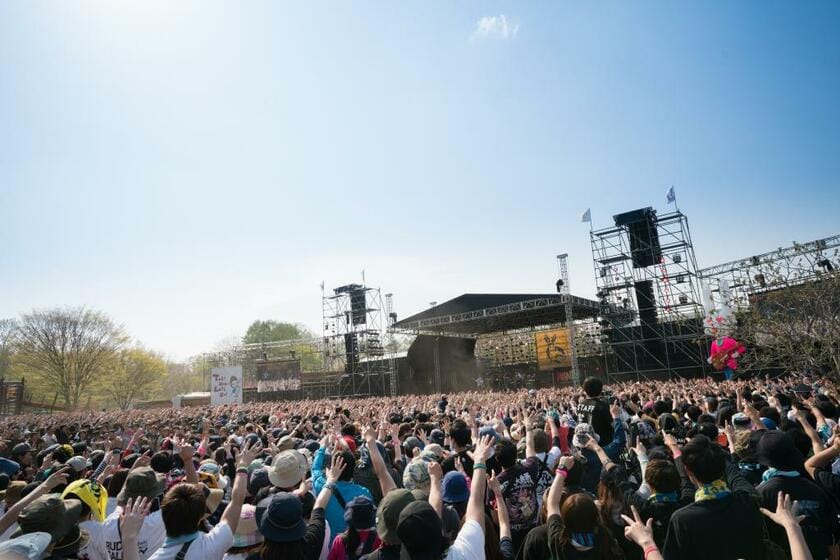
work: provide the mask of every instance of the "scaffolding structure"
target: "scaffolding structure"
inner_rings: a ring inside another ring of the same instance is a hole
[[[389,393],[392,398],[397,397],[398,385],[398,379],[396,359],[396,343],[394,325],[397,320],[397,315],[393,306],[393,294],[388,292],[385,296],[386,300],[387,325],[386,334],[386,342],[385,347],[388,355],[389,367]]]
[[[794,243],[788,247],[702,269],[698,273],[704,283],[709,286],[714,307],[718,309],[728,307],[733,310],[747,308],[750,304],[750,298],[759,294],[816,280],[822,276],[840,270],[840,235],[803,243]]]
[[[574,385],[579,386],[581,382],[578,362],[577,345],[577,340],[574,320],[567,320],[568,335],[571,351],[571,378]],[[568,296],[571,295],[568,268],[568,254],[564,253],[557,256],[560,277],[557,282],[557,292]],[[566,316],[572,318],[573,312],[571,299],[567,297],[566,302]]]
[[[323,326],[323,341],[325,376],[330,372],[338,374],[338,383],[324,384],[333,390],[332,396],[344,397],[383,396],[389,393],[391,373],[390,361],[385,358],[385,327],[381,294],[378,288],[368,287],[364,283],[344,285],[334,289],[332,293],[322,292]]]
[[[608,376],[619,382],[631,378],[672,378],[703,373],[705,366],[705,345],[703,341],[703,307],[694,251],[686,216],[678,211],[658,216],[652,207],[614,216],[615,227],[591,231],[590,236],[600,313],[601,338]]]

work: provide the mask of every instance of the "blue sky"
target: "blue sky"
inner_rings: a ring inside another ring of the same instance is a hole
[[[701,267],[838,233],[840,221],[840,4],[775,2],[462,2],[386,3],[342,2],[101,2],[3,2],[0,15],[0,318],[55,305],[87,305],[107,312],[141,342],[176,359],[203,352],[260,317],[296,321],[320,328],[320,281],[330,287],[358,280],[363,267],[369,282],[393,293],[401,317],[464,292],[551,292],[556,278],[556,253],[570,252],[573,292],[590,298],[595,290],[587,228],[577,217],[590,206],[596,227],[609,225],[611,215],[651,204],[665,211],[664,191],[673,183],[681,208],[689,217]]]

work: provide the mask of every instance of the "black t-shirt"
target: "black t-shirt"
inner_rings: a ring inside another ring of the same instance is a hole
[[[586,422],[592,425],[593,428],[600,438],[599,445],[602,447],[608,444],[612,441],[614,434],[612,417],[608,403],[598,398],[590,398],[578,405],[577,409],[579,422]]]
[[[678,558],[682,560],[706,560],[712,558],[723,560],[743,559],[748,560],[763,560],[766,555],[763,541],[764,521],[753,496],[745,492],[735,492],[731,495],[722,499],[696,502],[679,509],[672,514],[662,552],[665,559]]]
[[[472,478],[474,461],[469,456],[465,450],[458,453],[451,455],[444,460],[441,464],[443,474],[456,470],[455,459],[456,456],[460,458],[461,463],[467,475]]]
[[[822,559],[828,557],[828,549],[832,543],[832,536],[836,511],[828,495],[816,482],[804,477],[790,477],[776,476],[758,486],[757,490],[760,494],[763,507],[775,511],[777,504],[777,496],[780,491],[789,495],[796,504],[795,516],[804,515],[805,519],[800,524],[804,537],[814,559]],[[789,551],[789,545],[784,529],[775,524],[767,524],[770,538],[784,549]]]

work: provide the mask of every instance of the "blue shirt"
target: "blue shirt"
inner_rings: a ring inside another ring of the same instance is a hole
[[[344,510],[335,495],[340,494],[346,504],[358,496],[365,496],[373,502],[373,497],[366,487],[347,481],[337,481],[335,489],[327,505],[325,517],[330,527],[331,534],[335,535],[345,531],[347,527],[344,517]],[[322,447],[316,451],[313,460],[312,469],[313,487],[316,495],[320,493],[326,482],[326,472],[324,468],[325,458],[325,449]]]

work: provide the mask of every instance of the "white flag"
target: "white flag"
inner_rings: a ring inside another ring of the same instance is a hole
[[[591,210],[589,207],[587,210],[582,213],[580,217],[580,221],[583,223],[591,223]]]
[[[668,204],[673,203],[675,203],[675,191],[673,186],[671,186],[666,193],[666,200]]]

